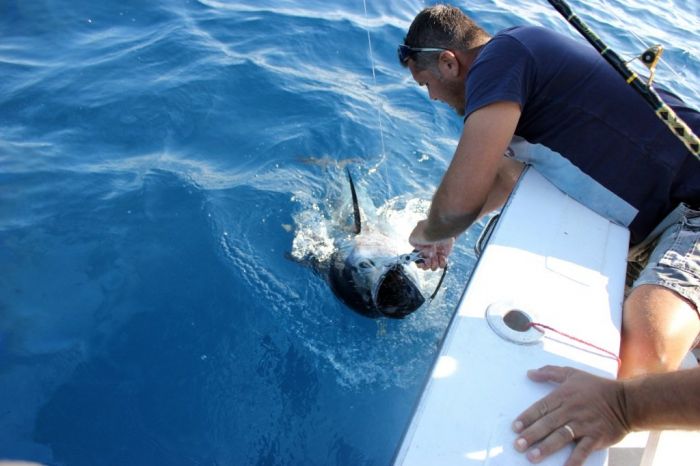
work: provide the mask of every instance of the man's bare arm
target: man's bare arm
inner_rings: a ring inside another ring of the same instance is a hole
[[[490,213],[498,209],[502,208],[515,186],[524,168],[524,164],[516,160],[508,158],[504,156],[501,165],[485,203],[481,211],[477,217],[477,220]]]
[[[433,198],[427,223],[423,232],[426,241],[438,241],[454,237],[468,228],[484,211],[501,167],[503,156],[512,138],[521,113],[519,105],[514,102],[497,102],[475,111],[468,117],[453,159],[440,184]]]
[[[700,367],[676,372],[649,375],[630,379],[626,379],[621,382],[624,388],[627,420],[632,430],[667,429],[677,429],[700,430]]]

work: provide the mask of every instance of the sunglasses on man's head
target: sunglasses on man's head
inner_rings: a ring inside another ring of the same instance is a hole
[[[399,60],[402,64],[407,62],[407,60],[417,53],[424,52],[438,52],[445,51],[448,49],[442,48],[433,48],[415,47],[411,47],[404,44],[400,44],[397,50]]]

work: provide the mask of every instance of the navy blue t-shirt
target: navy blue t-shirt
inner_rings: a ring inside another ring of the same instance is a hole
[[[623,223],[630,228],[632,245],[639,242],[681,201],[696,207],[700,206],[700,164],[658,118],[651,108],[597,52],[587,43],[539,27],[515,27],[500,32],[482,49],[472,66],[466,81],[466,115],[486,105],[499,101],[514,101],[520,104],[522,114],[515,133],[531,143],[541,144],[565,157],[570,165],[622,200],[631,213]],[[659,94],[696,133],[700,132],[700,113],[690,108],[674,95],[659,89]],[[580,189],[572,182],[571,190]],[[553,172],[563,173],[559,168]]]

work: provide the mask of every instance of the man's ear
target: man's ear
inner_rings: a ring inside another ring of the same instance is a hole
[[[448,76],[452,78],[456,78],[459,74],[460,70],[460,64],[458,59],[456,55],[451,50],[446,50],[441,53],[439,57],[439,61],[438,66],[443,76]]]

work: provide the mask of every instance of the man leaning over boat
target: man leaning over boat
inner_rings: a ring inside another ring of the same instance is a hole
[[[491,207],[503,200],[514,177],[513,160],[502,157],[514,136],[546,146],[527,155],[526,161],[536,167],[553,165],[544,175],[559,177],[553,182],[568,194],[630,229],[632,250],[630,290],[624,306],[621,377],[676,369],[700,331],[698,315],[700,261],[694,240],[700,237],[700,213],[691,207],[700,205],[700,164],[590,46],[538,27],[514,27],[491,37],[456,8],[440,5],[426,9],[416,17],[400,50],[402,64],[408,67],[417,83],[427,87],[431,98],[448,103],[466,120],[454,157],[434,196],[428,218],[417,225],[409,240],[426,255],[426,267],[437,268],[451,249],[452,240]],[[669,92],[660,92],[692,128],[700,128],[700,115]],[[640,270],[638,261],[644,262],[645,256],[651,256],[645,268]],[[590,200],[585,194],[595,192]]]
[[[589,45],[541,27],[515,26],[491,36],[457,8],[438,4],[418,13],[398,51],[401,64],[409,69],[416,83],[427,88],[430,98],[449,104],[465,121],[453,158],[433,197],[428,218],[418,223],[408,239],[425,256],[424,268],[444,267],[455,238],[484,214],[502,205],[512,188],[523,163],[532,165],[564,192],[610,220],[630,229],[627,291],[623,309],[620,378],[675,370],[695,342],[700,330],[700,184],[700,163],[604,59]],[[700,114],[670,92],[658,88],[659,95],[694,132],[700,131]],[[507,151],[513,140],[523,140],[533,144],[529,149]]]

